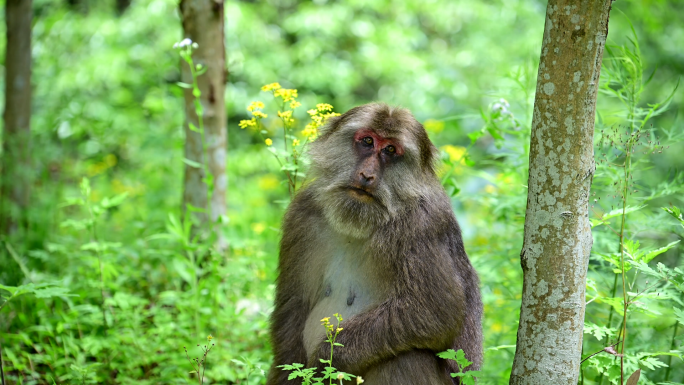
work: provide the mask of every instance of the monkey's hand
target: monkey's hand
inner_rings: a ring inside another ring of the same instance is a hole
[[[367,369],[401,353],[416,349],[425,349],[437,352],[448,349],[461,331],[465,317],[466,305],[462,281],[452,269],[454,265],[446,259],[446,253],[430,258],[406,258],[405,265],[400,270],[394,291],[386,300],[362,313],[356,315],[342,323],[343,329],[337,337],[336,342],[342,345],[334,347],[332,365],[339,370],[354,374],[363,374]],[[330,360],[330,343],[323,341],[308,362],[320,368],[328,365],[320,364],[320,359]]]
[[[334,346],[332,364],[337,370],[355,374],[363,374],[367,369],[404,352],[416,349],[426,349],[439,352],[450,348],[453,341],[462,329],[465,304],[459,290],[455,290],[446,295],[442,292],[432,297],[423,293],[413,293],[407,296],[389,299],[376,307],[350,318],[347,322],[343,323],[343,328],[335,342],[343,346]],[[323,341],[309,359],[309,364],[318,368],[319,371],[329,365],[319,360],[330,360],[330,342]]]

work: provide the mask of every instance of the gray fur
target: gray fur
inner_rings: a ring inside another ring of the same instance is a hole
[[[274,353],[274,363],[267,381],[268,385],[296,384],[277,365],[297,363],[322,367],[318,359],[329,357],[329,348],[320,319],[339,312],[345,319],[337,341],[345,346],[335,349],[333,364],[338,370],[363,376],[367,385],[459,384],[447,375],[458,370],[453,365],[435,357],[436,353],[451,348],[464,350],[466,357],[475,363],[468,369],[477,370],[482,362],[482,306],[477,276],[464,250],[460,229],[451,209],[450,202],[433,170],[437,152],[422,127],[407,110],[391,108],[382,104],[370,104],[359,107],[331,120],[311,147],[313,181],[296,196],[285,215],[274,311],[271,318],[271,334]],[[370,129],[382,137],[395,138],[404,148],[403,156],[385,165],[369,202],[356,199],[347,190],[357,174],[359,155],[353,144],[358,129]]]

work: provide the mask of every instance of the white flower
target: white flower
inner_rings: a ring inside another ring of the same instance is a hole
[[[173,47],[174,48],[182,48],[190,45],[194,43],[188,38],[186,38],[181,41],[174,44]]]

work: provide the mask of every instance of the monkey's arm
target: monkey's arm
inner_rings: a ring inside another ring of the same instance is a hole
[[[287,364],[298,363],[305,364],[307,359],[302,337],[302,333],[306,317],[305,311],[306,307],[301,298],[283,293],[276,293],[276,306],[271,316],[271,338],[273,347],[274,357],[273,363],[269,372],[267,383],[269,385],[295,384],[296,382],[289,382],[287,378],[290,372],[276,366]]]
[[[406,239],[398,245],[397,249],[402,251],[397,254],[383,256],[396,276],[393,292],[385,301],[363,313],[357,315],[342,323],[343,330],[339,335],[337,341],[345,346],[334,350],[333,366],[340,370],[355,374],[364,373],[366,369],[400,353],[415,349],[428,349],[436,352],[448,349],[462,328],[466,306],[462,276],[458,271],[460,267],[471,268],[469,263],[465,266],[461,266],[452,259],[449,239],[434,239],[433,235],[416,243]],[[311,357],[310,364],[319,365],[319,358],[329,358],[330,346],[325,342],[319,346],[318,353]]]
[[[297,384],[297,380],[287,381],[290,372],[276,366],[295,363],[307,364],[307,356],[302,334],[311,308],[304,291],[303,277],[307,250],[317,235],[313,230],[319,226],[316,221],[320,220],[320,214],[314,206],[306,203],[312,201],[309,191],[304,190],[298,193],[284,217],[283,226],[283,234],[280,245],[279,266],[279,274],[276,284],[276,293],[275,304],[270,323],[270,332],[274,356],[274,360],[268,376],[267,385]]]
[[[296,256],[291,254],[291,250],[285,245],[281,245],[281,254],[280,273],[278,277],[274,310],[271,315],[270,326],[271,343],[273,348],[274,358],[268,377],[267,385],[275,385],[296,384],[287,380],[290,372],[276,366],[295,363],[305,364],[307,357],[303,341],[302,335],[308,311],[308,307],[302,297],[297,271],[291,266],[295,261]]]

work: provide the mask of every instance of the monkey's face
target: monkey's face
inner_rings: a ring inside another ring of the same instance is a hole
[[[321,206],[328,221],[337,232],[359,238],[369,237],[375,229],[417,203],[419,199],[424,198],[439,184],[433,169],[434,148],[423,128],[407,110],[394,109],[382,104],[370,104],[355,108],[339,117],[330,120],[318,139],[311,145],[312,170],[315,180],[312,185],[316,200]]]

